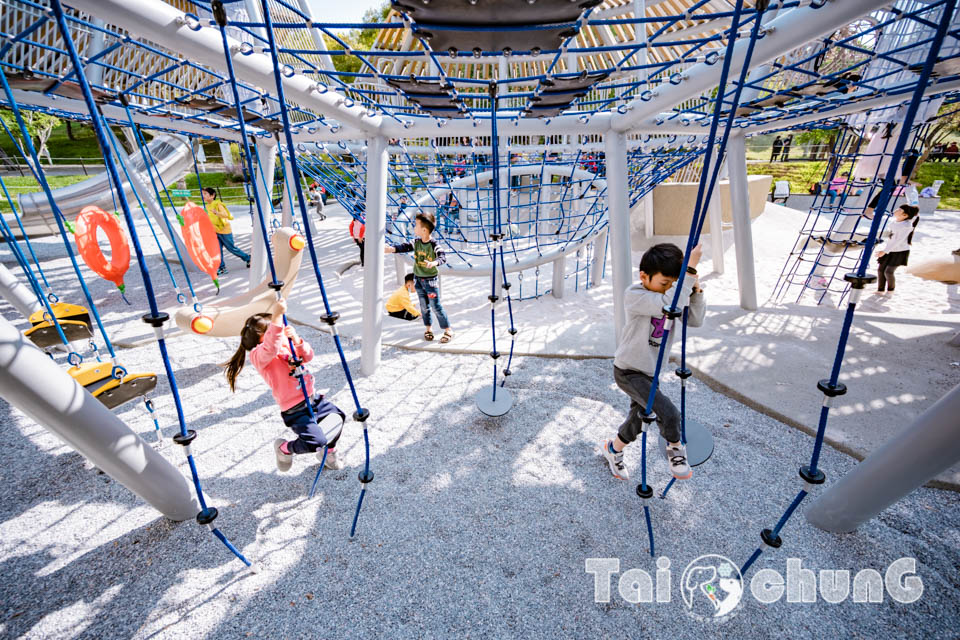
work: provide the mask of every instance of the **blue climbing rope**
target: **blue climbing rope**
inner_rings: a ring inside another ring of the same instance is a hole
[[[202,509],[197,516],[198,524],[209,527],[216,537],[248,567],[252,564],[226,538],[213,524],[218,512],[215,508],[207,506],[190,444],[197,435],[195,431],[187,429],[181,400],[174,372],[169,357],[163,332],[163,325],[169,316],[159,311],[150,275],[139,240],[135,225],[109,145],[90,87],[82,71],[83,67],[72,38],[60,0],[51,0],[51,7],[62,39],[76,73],[76,78],[83,94],[110,179],[117,188],[118,197],[136,254],[149,306],[149,313],[142,319],[153,327],[177,411],[180,433],[174,440],[184,447],[197,497]],[[7,82],[3,80],[10,96]]]

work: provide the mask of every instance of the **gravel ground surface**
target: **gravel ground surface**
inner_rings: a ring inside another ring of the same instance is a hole
[[[508,385],[516,400],[512,411],[496,420],[478,413],[472,396],[490,382],[489,357],[387,350],[377,376],[357,380],[361,400],[370,411],[371,451],[376,480],[364,504],[355,540],[348,537],[363,461],[362,434],[351,422],[341,442],[346,468],[323,475],[315,499],[305,499],[318,461],[298,458],[290,474],[276,473],[270,442],[285,431],[268,390],[253,370],[243,371],[236,394],[229,393],[218,367],[237,345],[230,341],[179,335],[169,343],[190,426],[200,433],[193,447],[210,501],[222,511],[217,524],[245,554],[263,564],[263,572],[251,575],[212,535],[192,522],[170,523],[9,404],[0,401],[0,431],[7,446],[0,481],[0,637],[194,638],[437,637],[630,637],[700,638],[716,629],[730,637],[955,637],[960,620],[956,597],[960,584],[960,495],[933,489],[919,490],[852,535],[826,534],[805,523],[802,506],[783,532],[784,547],[763,554],[746,579],[765,567],[786,575],[786,558],[800,558],[805,569],[885,570],[896,558],[913,557],[925,590],[918,601],[901,605],[884,592],[882,603],[829,602],[760,604],[749,595],[722,627],[689,617],[681,596],[682,569],[701,554],[721,554],[741,565],[759,543],[759,529],[772,526],[800,487],[796,467],[810,456],[811,438],[691,381],[688,410],[710,428],[717,442],[714,456],[664,500],[650,499],[657,555],[670,558],[672,602],[630,604],[618,591],[614,575],[610,602],[594,602],[594,576],[584,570],[587,558],[619,558],[621,572],[635,567],[655,574],[635,483],[616,482],[593,451],[598,441],[613,434],[627,406],[613,382],[610,361],[524,358],[516,361]],[[336,403],[352,413],[344,377],[329,336],[304,327],[302,333],[319,354],[309,368]],[[136,323],[146,304],[134,273],[127,308],[104,282],[90,282],[111,329]],[[187,472],[181,450],[169,443],[177,420],[163,374],[154,395],[165,439],[164,455]],[[121,351],[128,369],[163,372],[155,344]],[[141,405],[132,402],[117,413],[150,442],[153,426]],[[831,480],[853,468],[852,458],[826,447],[821,465]],[[650,483],[659,491],[668,481],[666,463],[653,452],[648,463]],[[53,261],[49,275],[68,293],[76,284],[61,261]],[[636,445],[627,451],[628,468],[638,478],[641,453]],[[347,358],[358,369],[359,345],[346,340]],[[680,387],[668,378],[663,389],[676,399]],[[41,243],[41,254],[56,255],[57,245]],[[0,314],[16,321],[9,305]]]

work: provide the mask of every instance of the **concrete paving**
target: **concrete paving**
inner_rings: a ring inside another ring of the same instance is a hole
[[[843,313],[833,298],[818,307],[809,295],[796,302],[776,302],[769,299],[805,214],[772,203],[753,224],[760,309],[752,313],[739,309],[734,251],[728,247],[725,254],[726,274],[714,274],[708,254],[700,269],[707,292],[708,314],[704,328],[690,332],[690,364],[704,382],[787,424],[810,433],[815,429],[822,399],[815,382],[829,375]],[[826,441],[857,458],[864,457],[960,381],[960,350],[946,344],[960,326],[960,301],[949,301],[946,286],[902,274],[896,295],[888,301],[865,300],[858,309],[840,379],[850,390],[832,409]],[[515,355],[572,358],[611,358],[614,350],[610,278],[590,290],[570,279],[563,300],[548,296],[514,303],[516,334]],[[487,354],[492,348],[486,278],[443,277],[442,300],[457,335],[449,345],[423,341],[423,324],[384,317],[383,345],[441,352]],[[362,274],[358,265],[345,269],[359,255],[347,232],[348,217],[338,205],[327,206],[328,219],[315,225],[315,244],[330,306],[342,315],[337,327],[342,335],[360,337]],[[147,326],[130,320],[130,310],[111,287],[90,280],[110,334],[119,346],[133,346],[153,338]],[[916,233],[912,261],[948,257],[960,225],[960,216],[954,211],[924,217]],[[323,330],[319,317],[324,308],[309,258],[305,258],[289,310],[293,320]],[[43,266],[53,274],[75,284],[58,239],[44,238],[34,242]],[[143,241],[162,306],[171,312],[176,306],[175,296],[152,242]],[[228,255],[229,274],[221,278],[222,298],[246,288],[248,273],[237,259]],[[251,219],[245,210],[237,210],[234,227],[240,246],[249,249]],[[500,305],[497,317],[498,350],[507,352],[510,342],[506,305]],[[218,296],[205,275],[193,273],[193,283],[203,303],[215,304]],[[129,298],[137,310],[145,307],[135,262],[128,273]],[[960,466],[936,479],[938,485],[960,490]],[[397,287],[393,256],[387,256],[384,296]],[[542,268],[541,281],[549,287],[551,266]],[[173,264],[175,277],[186,291],[183,273]]]
[[[750,313],[739,308],[735,255],[727,237],[724,274],[713,273],[709,253],[700,270],[707,291],[708,313],[704,328],[690,332],[690,364],[708,384],[787,424],[815,434],[822,399],[815,382],[830,375],[844,310],[833,295],[818,306],[811,291],[796,302],[771,300],[778,278],[806,214],[770,203],[753,225],[760,309]],[[861,459],[960,382],[960,350],[946,344],[960,326],[960,300],[949,300],[947,285],[915,278],[901,271],[897,293],[885,301],[867,295],[858,309],[840,377],[850,392],[835,402],[828,425],[827,442]],[[612,318],[612,292],[608,278],[598,287],[567,293],[562,301],[548,296],[515,304],[516,354],[560,357],[611,358],[615,348]],[[421,323],[384,318],[383,341],[388,346],[466,353],[488,353],[491,349],[487,280],[455,277],[444,278],[443,301],[457,334],[448,346],[423,341]],[[960,213],[939,212],[924,218],[915,235],[912,261],[948,256],[960,225]],[[359,304],[363,275],[355,265],[329,287],[344,319],[339,328],[344,335],[360,336]],[[320,227],[328,264],[344,264],[354,259],[355,250],[346,234],[346,219],[335,212]],[[305,287],[290,309],[295,319],[318,327],[316,296],[307,292],[316,285],[303,275],[297,287]],[[498,317],[498,348],[503,351],[509,337],[506,310],[502,305]],[[960,465],[934,483],[960,490]],[[385,295],[395,287],[392,256],[387,262]]]

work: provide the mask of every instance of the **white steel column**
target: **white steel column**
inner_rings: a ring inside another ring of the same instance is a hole
[[[223,141],[218,144],[221,152],[223,163],[227,171],[232,173],[240,171],[240,168],[234,163],[231,143],[227,141]]]
[[[257,168],[258,175],[253,176],[254,185],[262,207],[262,211],[268,226],[271,208],[271,195],[273,189],[277,147],[273,140],[265,139],[257,139],[254,150],[256,154]],[[256,211],[252,220],[251,245],[251,266],[249,272],[249,286],[253,288],[262,281],[269,273],[269,267],[267,263],[266,244],[270,239],[263,237]]]
[[[738,283],[741,308],[748,310],[757,310],[757,300],[748,183],[746,160],[745,138],[743,134],[738,132],[729,138],[727,164],[729,175],[732,218],[733,222]]]
[[[85,58],[93,58],[102,52],[105,47],[105,33],[96,29],[90,29],[89,38],[90,38],[88,48],[85,54]],[[84,74],[90,84],[97,86],[103,86],[104,67],[100,64],[86,64]],[[100,18],[91,18],[90,23],[96,27],[104,27],[105,23]],[[103,62],[102,57],[97,60]]]
[[[0,316],[0,396],[85,457],[98,468],[172,520],[181,521],[193,518],[200,509],[192,487],[179,470],[87,391],[51,358],[26,339],[16,327]]]
[[[284,163],[284,174],[287,178],[282,195],[281,222],[284,227],[291,227],[294,218],[300,219],[299,205],[291,200],[295,196],[296,190],[295,185],[289,183],[292,175],[293,177],[293,167],[288,155],[282,154],[282,160]],[[312,210],[308,202],[307,204],[308,218],[313,217],[309,214]],[[307,189],[304,189],[305,194]]]
[[[725,158],[723,164],[718,175],[718,180],[713,191],[708,208],[708,213],[710,224],[711,246],[711,259],[714,273],[724,274],[724,261],[723,226],[720,181],[728,176],[728,166]]]
[[[654,212],[653,205],[654,193],[653,195],[653,189],[641,199],[640,204],[643,213],[644,229],[644,237],[649,239],[653,237],[654,233]]]
[[[372,375],[380,364],[383,317],[383,293],[384,257],[388,171],[388,140],[382,136],[369,138],[367,157],[367,178],[364,253],[364,283],[362,299],[362,325],[361,370],[364,375]]]
[[[632,284],[632,259],[630,237],[630,218],[628,188],[628,174],[626,140],[625,134],[611,131],[605,135],[605,147],[608,212],[610,240],[612,281],[614,306],[616,342],[618,342],[625,321],[624,302],[624,291]]]
[[[602,283],[603,268],[605,260],[608,230],[604,229],[595,239],[593,243],[593,253],[591,269],[591,286],[598,286]]]
[[[565,276],[566,255],[562,254],[557,259],[553,260],[552,289],[551,295],[555,298],[562,299],[564,296]]]

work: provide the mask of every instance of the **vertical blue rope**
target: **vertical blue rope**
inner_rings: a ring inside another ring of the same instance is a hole
[[[66,49],[77,75],[77,81],[81,88],[91,117],[91,121],[110,177],[117,188],[118,196],[136,254],[152,318],[161,318],[154,293],[152,283],[129,206],[107,141],[103,123],[100,119],[90,87],[82,71],[82,65],[69,30],[60,0],[51,0],[51,8],[55,17]],[[159,348],[177,410],[179,423],[182,436],[187,436],[185,420],[174,373],[168,355],[161,325],[156,331]],[[206,512],[207,508],[195,462],[187,447],[187,458],[199,502]],[[251,563],[220,533],[217,537],[248,567]]]
[[[279,64],[279,58],[268,0],[261,0],[264,17],[266,34],[273,61],[273,73],[288,152],[291,176],[295,186],[297,197],[315,276],[317,280],[327,315],[331,314],[328,297],[323,284],[312,236],[298,166],[291,130],[291,126]],[[331,324],[331,329],[344,372],[356,407],[354,418],[362,422],[365,442],[369,442],[366,421],[370,412],[361,407],[354,383],[342,347],[339,335],[335,329],[335,325]],[[364,470],[361,474],[362,489],[351,533],[353,536],[367,482],[371,479],[369,448],[367,443]],[[235,81],[231,66],[230,72],[231,82]],[[224,33],[223,38],[226,44],[226,37]]]
[[[857,271],[851,275],[861,279],[866,277],[866,273],[881,225],[884,212],[896,182],[902,156],[921,102],[956,8],[957,0],[943,0],[943,16],[938,24],[906,113],[902,121],[902,127],[884,181]],[[836,354],[828,383],[830,387],[836,387],[857,303],[852,295],[845,314],[837,346]],[[809,466],[809,472],[816,475],[830,409],[825,402],[821,409],[819,424]],[[778,522],[772,534],[775,539],[807,494],[806,487],[799,492]],[[742,573],[749,569],[763,550],[759,547],[743,566]]]

